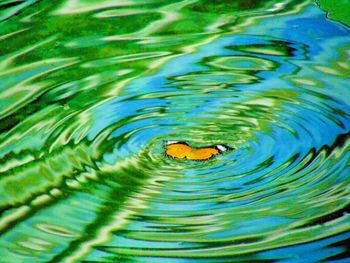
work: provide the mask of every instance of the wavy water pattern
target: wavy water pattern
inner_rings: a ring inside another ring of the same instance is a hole
[[[350,221],[349,213],[350,131],[350,30],[345,24],[331,20],[313,1],[211,1],[201,0],[165,1],[109,1],[62,0],[53,5],[48,0],[32,1],[2,1],[0,7],[0,262],[330,262],[345,262],[349,261]],[[227,145],[233,149],[206,161],[194,161],[170,158],[164,154],[165,144],[169,140],[187,142],[196,148],[213,145]]]

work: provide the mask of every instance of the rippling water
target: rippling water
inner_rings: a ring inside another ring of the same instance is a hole
[[[0,262],[303,262],[350,262],[350,193],[350,139],[350,25],[347,13],[350,8],[349,1],[340,1],[333,5],[324,0],[317,5],[311,1],[294,1],[144,0],[60,0],[56,1],[38,0],[0,2]],[[196,147],[221,144],[236,149],[201,162],[168,158],[164,153],[164,142],[169,140],[185,141]]]

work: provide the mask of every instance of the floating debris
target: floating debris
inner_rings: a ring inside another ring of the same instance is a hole
[[[171,158],[183,159],[185,158],[189,160],[200,161],[202,161],[210,159],[215,156],[233,148],[227,147],[229,146],[222,145],[208,146],[200,148],[194,148],[185,142],[175,141],[167,141],[166,144],[166,148],[165,152],[166,156],[173,157]]]

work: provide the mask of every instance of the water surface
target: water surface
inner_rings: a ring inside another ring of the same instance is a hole
[[[346,0],[334,6],[321,0],[319,5],[311,1],[206,1],[189,0],[179,1],[143,0],[103,1],[71,0],[49,1],[0,1],[0,262],[296,262],[345,262],[350,260],[349,172],[350,152],[350,31],[348,17],[345,12],[350,9]],[[236,149],[202,162],[168,158],[164,154],[164,142],[170,140],[185,141],[196,147],[222,144]]]

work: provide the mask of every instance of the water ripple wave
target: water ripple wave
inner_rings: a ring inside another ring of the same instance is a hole
[[[5,1],[0,7],[0,254],[4,262],[303,262],[318,262],[324,260],[348,260],[350,233],[349,201],[350,121],[349,65],[350,47],[350,29],[344,25],[327,19],[324,13],[311,1],[238,1],[234,2],[197,0],[171,1],[82,1],[64,0],[54,6],[47,1]],[[196,147],[222,144],[235,148],[206,161],[198,162],[170,158],[164,155],[165,143],[170,140],[185,141]]]

